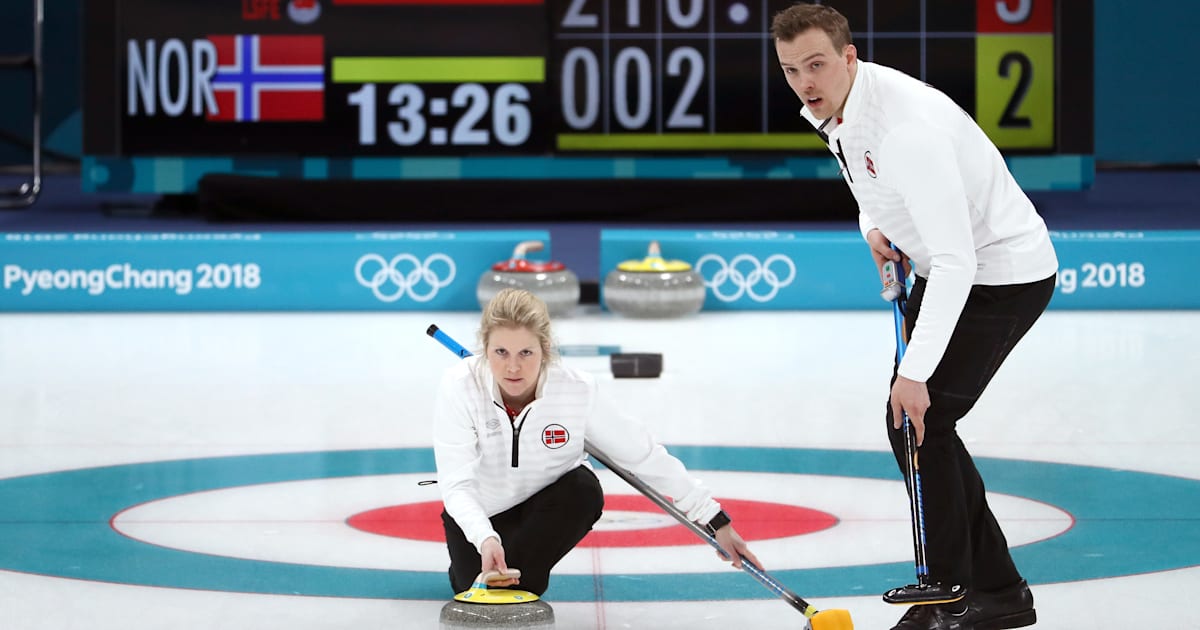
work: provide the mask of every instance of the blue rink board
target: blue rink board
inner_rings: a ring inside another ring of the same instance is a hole
[[[703,310],[880,309],[879,279],[861,235],[856,231],[813,232],[678,230],[602,230],[600,267],[607,274],[623,261],[644,259],[650,241],[660,242],[664,259],[685,261],[704,277],[708,290]],[[1061,265],[1052,309],[1200,309],[1200,296],[1192,289],[1190,263],[1200,243],[1200,231],[1076,231],[1050,233]]]
[[[498,261],[510,259],[518,242],[536,239],[546,244],[542,254],[549,256],[549,232],[537,230],[492,231],[221,233],[14,233],[0,234],[0,311],[155,311],[364,310],[478,310],[476,288],[480,275]]]
[[[539,259],[550,259],[549,233],[541,230],[499,230],[495,231],[218,233],[0,233],[0,311],[229,311],[296,310],[304,311],[477,310],[476,285],[481,274],[496,262],[510,258],[517,242],[536,239],[547,244]],[[649,241],[660,241],[665,258],[688,261],[708,285],[705,310],[820,310],[881,308],[877,275],[860,234],[854,231],[602,230],[599,278],[625,260],[644,258]],[[1051,232],[1061,264],[1053,309],[1200,309],[1200,296],[1191,291],[1187,262],[1200,243],[1200,231]]]

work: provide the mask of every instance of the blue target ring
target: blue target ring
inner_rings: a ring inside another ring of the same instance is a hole
[[[431,472],[435,468],[431,449],[426,448],[321,452],[224,457],[119,465],[0,479],[0,569],[33,574],[134,585],[249,593],[364,598],[446,600],[450,594],[445,572],[345,568],[233,558],[160,547],[121,536],[109,524],[114,515],[133,506],[185,494],[254,485],[329,478]],[[1200,541],[1193,528],[1200,515],[1200,481],[1163,475],[1056,463],[977,458],[977,465],[991,490],[1051,504],[1075,516],[1075,526],[1057,536],[1012,551],[1023,574],[1033,583],[1066,582],[1170,570],[1200,565]],[[750,577],[721,566],[720,572],[698,574],[554,575],[548,596],[559,601],[676,601],[774,598]],[[690,469],[835,476],[899,481],[892,453],[788,448],[677,446],[670,448]],[[909,561],[858,566],[772,571],[772,575],[806,598],[873,595],[912,578]]]

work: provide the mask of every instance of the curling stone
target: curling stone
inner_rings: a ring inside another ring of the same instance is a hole
[[[686,262],[677,260],[663,260],[659,243],[655,241],[650,244],[647,257],[641,260],[630,260],[622,262],[606,276],[604,286],[604,301],[607,308],[625,316],[647,318],[668,318],[682,316],[698,312],[704,304],[706,289],[703,277]]]
[[[503,629],[538,629],[553,628],[555,623],[553,609],[537,595],[526,591],[502,588],[487,588],[487,582],[502,577],[495,572],[478,576],[470,589],[458,594],[442,608],[439,623],[439,630],[468,630],[484,628]]]
[[[551,316],[567,314],[580,302],[580,284],[577,276],[562,263],[555,261],[538,262],[526,259],[526,252],[542,251],[544,244],[540,241],[524,241],[517,245],[510,259],[496,263],[480,277],[477,287],[477,299],[482,309],[502,289],[511,287],[528,290],[544,301]]]
[[[610,368],[614,378],[656,378],[661,375],[663,364],[662,353],[615,353],[610,356]]]

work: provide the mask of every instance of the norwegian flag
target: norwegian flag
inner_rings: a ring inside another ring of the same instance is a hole
[[[321,121],[324,117],[324,36],[314,35],[253,35],[213,35],[208,37],[217,50],[217,69],[212,85],[218,112],[208,114],[206,118],[212,121]]]
[[[551,424],[544,428],[542,434],[542,440],[545,446],[552,449],[556,449],[561,447],[567,443],[569,439],[569,433],[562,425],[556,424]]]

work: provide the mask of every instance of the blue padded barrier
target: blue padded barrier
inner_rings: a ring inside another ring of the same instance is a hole
[[[602,230],[601,235],[601,279],[622,261],[643,259],[650,241],[660,242],[664,259],[686,261],[702,274],[709,289],[703,310],[880,309],[879,279],[862,237],[855,231],[803,232],[779,231],[653,230]],[[1189,263],[1200,244],[1200,231],[1081,231],[1051,233],[1061,265],[1052,309],[1200,309],[1200,294],[1191,291]]]
[[[493,231],[230,233],[0,233],[0,311],[232,311],[299,310],[308,311],[477,310],[476,286],[481,274],[496,262],[510,258],[517,243],[527,240],[543,240],[549,257],[549,232],[538,230]]]

